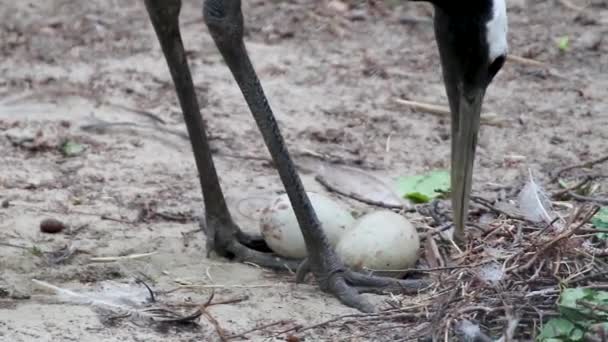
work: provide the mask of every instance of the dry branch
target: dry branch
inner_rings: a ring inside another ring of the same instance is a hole
[[[444,117],[450,117],[451,115],[450,108],[442,106],[403,99],[399,98],[395,98],[394,102],[401,105],[404,105],[417,111],[423,112],[434,115]],[[499,115],[495,113],[490,112],[486,112],[481,116],[480,123],[488,125],[499,126],[503,125],[507,123],[507,119],[501,119]]]
[[[558,169],[554,174],[554,175],[551,180],[551,183],[556,182],[560,177],[565,172],[580,168],[591,168],[594,166],[608,161],[608,155],[606,155],[599,158],[589,161],[576,164]]]

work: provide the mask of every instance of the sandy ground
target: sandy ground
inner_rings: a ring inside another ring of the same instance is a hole
[[[0,201],[9,201],[0,213],[0,341],[219,341],[213,326],[204,317],[195,328],[173,327],[163,330],[125,322],[110,324],[89,307],[55,302],[49,292],[31,283],[33,277],[69,289],[88,289],[107,281],[132,284],[134,277],[146,280],[156,291],[168,291],[184,284],[208,285],[198,289],[179,289],[160,297],[164,303],[204,303],[215,288],[213,303],[240,298],[239,302],[211,306],[208,310],[230,336],[262,324],[286,319],[305,326],[351,311],[312,285],[294,285],[292,277],[206,255],[205,244],[194,217],[202,211],[202,201],[190,147],[182,137],[150,128],[154,123],[132,109],[150,111],[166,121],[166,128],[185,132],[169,75],[141,1],[78,1],[67,0],[13,2],[1,0],[0,41]],[[332,12],[314,1],[255,1],[246,1],[247,45],[291,149],[332,156],[391,183],[396,176],[449,167],[449,119],[413,111],[395,102],[398,97],[446,105],[428,4],[407,4],[384,11],[359,2],[346,12]],[[474,189],[478,192],[490,191],[498,185],[513,185],[525,176],[529,166],[543,178],[556,167],[596,158],[608,150],[608,7],[603,0],[579,1],[588,7],[580,11],[560,5],[557,1],[509,0],[511,53],[546,63],[545,67],[508,62],[489,90],[484,110],[498,114],[499,124],[482,126]],[[244,230],[257,231],[256,211],[282,188],[248,110],[201,21],[199,1],[185,1],[182,12],[183,32],[203,111],[209,126],[221,179],[235,217]],[[347,326],[337,330],[311,330],[290,339],[372,341],[380,336],[353,337],[359,332]],[[325,191],[313,178],[323,162],[297,152],[303,178],[308,190]],[[66,222],[70,228],[59,234],[41,234],[38,223],[49,216]],[[89,133],[81,127],[99,120],[144,124]],[[57,148],[67,139],[86,145],[86,150],[76,157],[64,157]],[[91,262],[90,257],[130,255],[136,253],[156,253],[140,259],[101,263]],[[285,340],[287,335],[270,338],[285,325],[246,335],[250,341]],[[50,262],[47,254],[67,246],[80,252],[60,263]],[[336,198],[360,213],[374,209],[343,198]],[[408,332],[378,333],[391,340],[405,340]],[[567,52],[558,48],[559,37],[570,37]]]

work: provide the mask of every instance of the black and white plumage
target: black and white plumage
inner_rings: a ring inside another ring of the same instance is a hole
[[[489,60],[493,61],[500,56],[505,56],[508,51],[507,35],[508,31],[506,0],[492,0],[492,6],[491,17],[486,26],[487,31],[486,36],[489,49]]]

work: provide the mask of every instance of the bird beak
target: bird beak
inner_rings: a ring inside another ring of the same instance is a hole
[[[451,186],[452,204],[455,228],[455,233],[454,237],[456,241],[464,241],[464,232],[465,222],[468,215],[469,201],[472,185],[472,174],[480,122],[480,115],[485,89],[478,89],[465,93],[460,90],[458,105],[455,112],[452,113],[452,143],[451,166]]]

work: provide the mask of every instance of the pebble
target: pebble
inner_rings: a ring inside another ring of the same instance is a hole
[[[42,220],[40,224],[40,231],[46,233],[53,234],[58,233],[65,229],[66,225],[62,222],[56,219],[52,218],[49,218]]]

